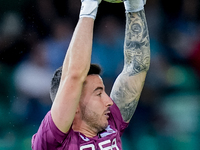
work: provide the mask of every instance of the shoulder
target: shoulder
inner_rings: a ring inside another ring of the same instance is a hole
[[[32,140],[32,149],[40,149],[41,147],[45,149],[54,148],[51,146],[57,146],[61,144],[65,139],[67,135],[67,134],[62,132],[57,128],[52,119],[51,115],[51,111],[49,111],[46,115],[42,121],[38,130],[36,134],[33,135]]]

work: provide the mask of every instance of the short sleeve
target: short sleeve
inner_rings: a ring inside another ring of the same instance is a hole
[[[51,112],[49,111],[46,115],[41,124],[39,128],[37,133],[32,137],[32,149],[35,150],[40,150],[38,149],[44,150],[55,149],[61,146],[63,142],[67,135],[59,130],[54,123],[51,116]]]
[[[113,104],[110,108],[111,113],[110,115],[109,124],[115,126],[115,127],[119,132],[120,130],[120,135],[121,137],[123,133],[126,128],[128,127],[129,123],[126,123],[123,119],[120,111],[116,104],[113,102]]]

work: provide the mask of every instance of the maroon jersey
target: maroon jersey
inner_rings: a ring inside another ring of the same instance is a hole
[[[43,120],[40,126],[38,131],[32,138],[32,149],[35,150],[122,150],[122,145],[120,137],[121,137],[124,130],[128,125],[128,123],[125,123],[122,118],[121,114],[116,104],[113,104],[110,108],[111,113],[109,115],[108,125],[106,129],[98,134],[97,136],[91,138],[86,136],[79,132],[73,131],[72,127],[67,133],[65,133],[61,132],[56,126],[53,121],[51,116],[51,112],[49,111]]]

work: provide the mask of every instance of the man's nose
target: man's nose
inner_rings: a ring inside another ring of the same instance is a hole
[[[106,106],[110,106],[109,107],[113,105],[113,102],[111,98],[106,94],[105,100],[106,102]]]

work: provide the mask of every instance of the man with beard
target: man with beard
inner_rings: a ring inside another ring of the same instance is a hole
[[[126,12],[126,26],[124,52],[124,68],[117,78],[113,86],[110,96],[106,95],[104,84],[100,76],[101,68],[97,65],[91,64],[91,58],[94,22],[99,4],[102,0],[82,0],[82,5],[80,13],[80,18],[77,24],[62,67],[61,67],[56,71],[52,80],[51,93],[51,99],[54,101],[52,107],[43,120],[38,131],[32,138],[32,150],[57,150],[55,149],[69,150],[122,150],[121,137],[124,130],[126,128],[134,113],[143,87],[146,75],[149,68],[150,60],[150,52],[149,37],[144,10],[145,0],[128,0],[124,1]]]

